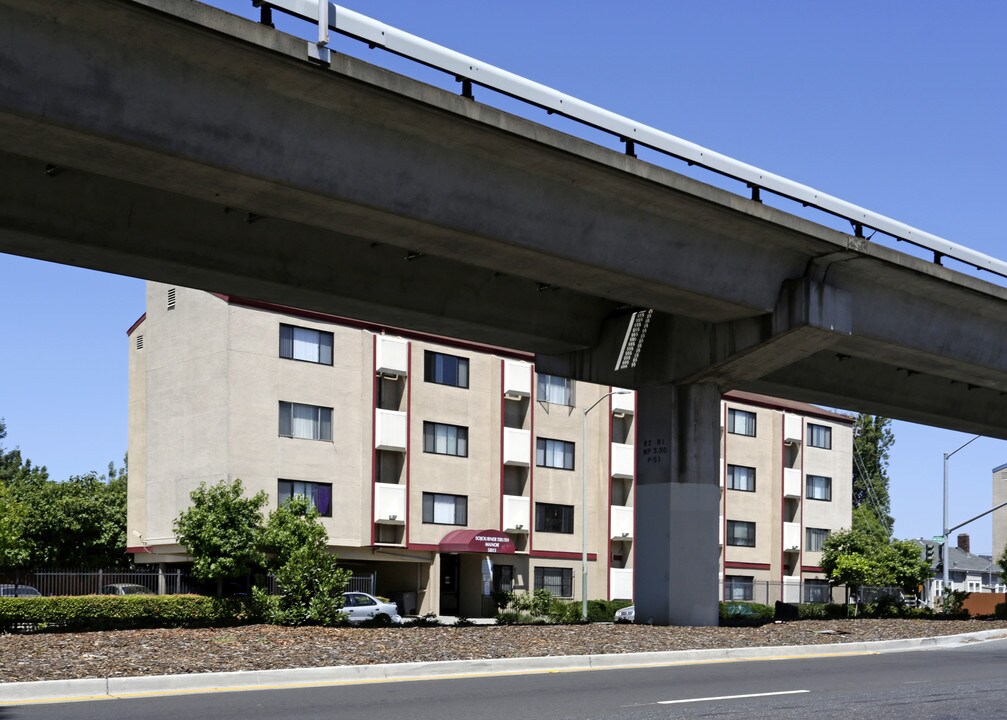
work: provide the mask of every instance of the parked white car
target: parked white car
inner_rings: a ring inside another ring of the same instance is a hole
[[[631,623],[635,621],[635,606],[631,605],[615,612],[614,619],[615,622],[627,622]]]
[[[345,603],[341,612],[347,615],[349,623],[359,623],[371,621],[377,624],[401,624],[402,619],[398,612],[397,603],[385,602],[370,594],[361,592],[344,592]]]

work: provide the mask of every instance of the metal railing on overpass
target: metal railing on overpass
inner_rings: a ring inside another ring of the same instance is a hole
[[[940,264],[944,256],[1007,279],[1007,263],[820,191],[729,157],[688,141],[431,42],[325,0],[252,0],[253,5],[261,9],[263,22],[270,24],[272,8],[316,24],[318,28],[317,40],[308,42],[308,55],[315,60],[328,63],[330,30],[454,76],[462,85],[462,95],[472,98],[472,85],[478,85],[618,137],[628,155],[635,156],[636,147],[645,147],[744,183],[751,191],[752,200],[761,201],[761,193],[765,191],[849,221],[857,237],[864,237],[865,228],[933,252],[933,262]]]

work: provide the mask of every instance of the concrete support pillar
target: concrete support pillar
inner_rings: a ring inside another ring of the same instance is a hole
[[[719,483],[720,441],[720,389],[713,382],[682,385],[660,385],[639,389],[637,401],[637,468],[634,595],[638,624],[710,626],[718,623],[718,594],[720,495]]]

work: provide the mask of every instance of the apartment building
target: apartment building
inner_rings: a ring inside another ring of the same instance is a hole
[[[249,494],[265,490],[273,507],[295,493],[309,497],[320,511],[333,551],[358,574],[374,574],[377,592],[399,598],[404,612],[455,614],[473,617],[493,614],[492,591],[547,589],[561,597],[580,598],[582,541],[588,541],[588,597],[632,598],[634,563],[635,394],[535,373],[530,355],[157,283],[147,283],[147,311],[129,331],[129,447],[128,534],[136,562],[185,563],[185,550],[176,542],[171,525],[199,483],[241,478]],[[725,591],[732,598],[750,593],[752,583],[817,577],[819,532],[850,525],[850,418],[810,406],[734,393],[725,396],[722,475]]]

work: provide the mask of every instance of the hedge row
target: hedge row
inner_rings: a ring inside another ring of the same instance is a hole
[[[88,596],[26,598],[0,598],[0,631],[25,630],[55,630],[70,631],[127,629],[161,627],[197,627],[220,626],[252,623],[261,621],[246,599],[236,598],[223,599],[194,595],[147,596],[143,595],[121,597],[92,595]]]

